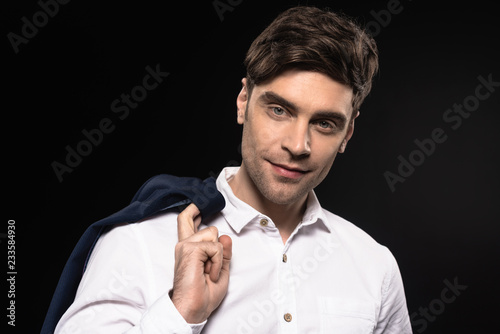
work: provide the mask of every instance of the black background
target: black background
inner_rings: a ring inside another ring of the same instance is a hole
[[[11,32],[21,35],[24,15],[30,22],[41,7],[34,1],[5,2],[2,10],[4,83],[2,100],[5,158],[4,224],[0,233],[6,233],[8,219],[16,220],[16,328],[9,327],[8,333],[38,333],[63,265],[87,225],[124,207],[144,180],[161,173],[204,178],[218,174],[221,168],[240,160],[241,129],[236,123],[235,99],[245,72],[241,61],[252,40],[280,12],[298,3],[294,1],[232,1],[236,6],[219,17],[210,0],[195,2],[122,2],[72,1],[62,6],[16,54],[6,35]],[[468,287],[425,325],[415,325],[414,333],[498,333],[499,295],[499,175],[499,87],[455,130],[442,119],[445,111],[475,93],[479,76],[500,82],[498,12],[491,1],[438,2],[400,0],[401,11],[375,33],[380,52],[380,72],[356,122],[356,130],[345,154],[338,157],[328,178],[316,189],[323,206],[361,227],[381,243],[389,247],[397,259],[404,280],[410,314],[438,303],[447,279]],[[406,158],[417,148],[413,141],[429,138],[434,128],[442,128],[447,137],[392,193],[383,175],[387,170],[397,174],[399,154]],[[65,164],[67,144],[74,149],[84,137],[82,131],[96,129],[103,118],[110,118],[115,128],[60,182],[51,165],[55,161]],[[142,83],[146,66],[157,67],[171,74],[122,120],[109,108],[112,102]],[[300,2],[340,11],[358,18],[361,23],[376,22],[373,14],[385,9],[390,1],[318,1]],[[7,285],[2,292],[2,309],[8,308]]]

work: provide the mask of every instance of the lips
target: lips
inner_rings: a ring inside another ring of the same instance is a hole
[[[289,165],[283,164],[278,164],[270,162],[271,165],[275,173],[276,173],[280,176],[291,179],[298,179],[305,175],[305,174],[309,172],[309,171],[303,168],[296,166]]]

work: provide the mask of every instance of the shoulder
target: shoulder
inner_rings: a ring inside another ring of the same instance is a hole
[[[115,225],[108,229],[99,237],[91,254],[87,265],[91,266],[97,262],[106,266],[112,263],[121,263],[143,262],[145,258],[153,257],[157,254],[164,254],[174,247],[177,242],[177,212],[173,211],[159,214],[136,222],[119,224]]]
[[[172,210],[167,212],[163,212],[135,222],[115,225],[103,234],[99,240],[116,242],[129,240],[131,243],[133,240],[144,239],[151,243],[160,242],[162,243],[177,242],[177,221],[178,211]]]
[[[79,287],[80,293],[87,294],[95,294],[101,290],[109,290],[106,284],[118,284],[115,282],[125,282],[124,285],[131,291],[127,294],[139,304],[145,303],[138,291],[147,290],[147,291],[168,290],[166,283],[172,281],[171,273],[174,263],[174,251],[177,240],[177,227],[176,220],[178,212],[167,212],[133,223],[118,224],[103,233],[97,241],[94,248],[89,257],[88,263]],[[142,288],[135,289],[138,283]]]
[[[359,258],[369,261],[374,261],[379,264],[384,263],[389,267],[391,267],[395,264],[395,260],[391,252],[386,246],[382,245],[366,232],[351,222],[325,209],[322,209],[326,220],[325,224],[332,233],[332,237],[336,240],[343,249]]]

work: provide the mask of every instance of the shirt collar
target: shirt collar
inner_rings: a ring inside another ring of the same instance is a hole
[[[216,182],[217,187],[224,197],[226,204],[225,208],[221,212],[228,224],[238,233],[249,223],[267,217],[252,207],[235,196],[228,182],[232,179],[239,169],[239,167],[225,167],[219,175]],[[299,227],[305,226],[320,222],[331,232],[330,226],[327,223],[326,215],[319,202],[313,190],[308,194],[307,207]]]

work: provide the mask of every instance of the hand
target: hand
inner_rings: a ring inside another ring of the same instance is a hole
[[[175,248],[175,261],[174,282],[172,296],[172,301],[180,313],[188,323],[200,323],[206,320],[219,305],[227,292],[229,280],[229,266],[232,254],[232,241],[230,237],[225,235],[218,237],[218,229],[214,226],[198,231],[201,220],[200,212],[194,204],[190,204],[185,210],[180,213],[177,219],[178,225],[178,242]]]

